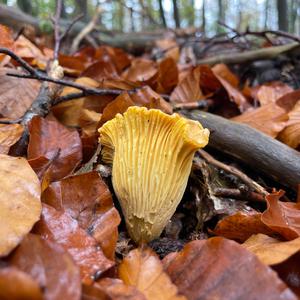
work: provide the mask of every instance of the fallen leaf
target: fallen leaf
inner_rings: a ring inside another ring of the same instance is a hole
[[[1,38],[0,43],[0,47],[9,48],[7,49],[14,50],[14,44],[13,33],[11,29],[1,24],[0,25],[0,36]],[[5,55],[4,54],[0,54],[0,63],[2,60],[4,56],[5,58]]]
[[[0,270],[0,299],[3,300],[42,300],[43,296],[40,288],[37,282],[33,280],[31,276],[14,267],[6,267],[1,269]]]
[[[170,93],[177,84],[178,82],[178,70],[177,65],[174,59],[167,57],[160,62],[158,66],[158,71],[157,86],[155,89],[157,93],[166,94]]]
[[[278,139],[282,141],[284,143],[288,145],[293,148],[295,148],[299,147],[300,143],[300,97],[298,101],[292,110],[288,113],[289,120],[287,121],[286,126],[283,130],[283,131],[279,133]]]
[[[55,181],[60,179],[72,173],[72,172],[79,164],[82,158],[82,147],[79,135],[77,131],[68,129],[53,118],[52,120],[44,119],[38,116],[33,118],[29,124],[29,132],[28,159],[32,160],[42,156],[50,160],[59,152],[58,156],[55,158],[50,167],[52,180]]]
[[[104,253],[109,259],[114,260],[115,250],[118,234],[118,230],[117,229],[120,222],[120,217],[118,212],[114,207],[111,195],[109,190],[96,171],[79,175],[68,177],[58,182],[52,183],[43,194],[42,201],[46,203],[60,211],[65,211],[74,219],[78,221],[79,226],[85,230],[96,239],[99,243]]]
[[[107,59],[103,59],[94,63],[82,72],[80,76],[87,77],[91,78],[98,82],[100,82],[105,79],[108,78],[119,78],[119,76],[116,68],[112,61],[111,61],[109,57]]]
[[[10,147],[16,143],[20,138],[21,137],[24,130],[23,126],[19,124],[0,124],[0,153],[3,154],[7,154],[9,151]]]
[[[299,251],[293,255],[286,260],[279,264],[273,265],[272,268],[273,269],[277,272],[279,276],[290,288],[299,298],[300,296],[300,267],[299,269],[300,263],[300,253]]]
[[[83,285],[83,293],[82,300],[106,300],[110,299],[117,300],[146,300],[145,296],[134,287],[129,285],[125,285],[122,281],[118,279],[108,278],[104,278],[97,282],[92,285]]]
[[[148,248],[139,248],[134,250],[133,250],[124,258],[119,267],[119,275],[125,284],[135,286],[140,292],[144,294],[147,300],[172,299],[187,299],[183,296],[179,296],[175,285],[171,281],[167,274],[163,270],[162,263],[154,252]]]
[[[249,212],[250,213],[241,212],[226,217],[219,221],[216,226],[213,232],[216,235],[235,240],[239,242],[243,242],[253,235],[253,234],[262,233],[269,235],[273,235],[275,233],[261,221],[261,213]]]
[[[288,114],[293,108],[300,97],[300,90],[296,90],[296,91],[286,94],[278,99],[274,103],[270,103],[258,108],[251,111],[244,112],[242,115],[232,118],[232,120],[239,122],[244,123],[265,133],[275,138],[278,134],[280,132],[286,127],[288,119]]]
[[[80,267],[82,281],[89,284],[95,276],[97,277],[107,270],[114,266],[114,262],[107,259],[98,245],[96,240],[85,232],[85,230],[81,229],[76,219],[73,219],[67,212],[58,211],[50,206],[43,204],[43,207],[41,219],[35,226],[35,232],[41,235],[45,239],[55,242],[61,246],[70,253],[76,264]]]
[[[262,214],[261,218],[262,222],[274,231],[278,233],[286,239],[291,240],[300,237],[300,203],[286,202],[282,202],[278,200],[284,195],[284,191],[279,191],[266,196],[267,205],[267,209]]]
[[[70,255],[60,246],[48,240],[43,239],[37,235],[29,234],[22,242],[10,258],[10,263],[22,271],[27,273],[37,282],[42,289],[45,300],[79,300],[81,293],[80,271],[73,261]],[[20,286],[14,285],[16,286],[18,291],[19,287]]]
[[[20,78],[11,77],[6,75],[6,73],[10,73],[23,74],[23,73],[17,70],[9,68],[0,68],[0,114],[4,117],[15,119],[22,117],[32,103],[36,98],[38,94],[40,86],[39,82],[35,80]]]
[[[198,299],[217,299],[222,300],[245,299],[266,299],[270,300],[285,299],[298,299],[277,276],[277,275],[272,269],[260,262],[256,256],[235,242],[217,237],[206,240],[189,242],[180,253],[172,253],[165,257],[163,261],[165,269],[178,288],[180,293],[184,294],[189,300]]]
[[[65,72],[69,74],[78,75],[87,68],[84,61],[80,58],[75,57],[73,56],[65,55],[60,53],[59,56],[59,65],[63,67]]]
[[[200,67],[196,67],[191,70],[182,81],[180,81],[176,88],[175,88],[171,94],[170,101],[174,103],[196,102],[197,101],[204,97],[202,91],[200,87],[200,74],[201,70]]]
[[[268,104],[271,102],[274,102],[286,94],[292,92],[293,90],[291,87],[282,82],[276,82],[276,81],[271,83],[265,84],[263,85],[258,88],[255,94],[255,97],[259,102],[261,106]]]
[[[0,256],[4,256],[10,253],[12,249],[16,247],[39,219],[41,211],[40,192],[40,184],[36,175],[28,163],[26,159],[18,157],[12,157],[4,154],[0,154],[0,171],[1,185],[0,208]]]
[[[237,76],[233,73],[230,70],[227,65],[226,65],[222,63],[221,64],[217,64],[212,67],[212,70],[215,75],[220,77],[227,81],[231,86],[237,88],[239,84],[239,80]]]
[[[148,82],[152,80],[157,74],[158,70],[156,63],[154,61],[141,58],[137,58],[132,61],[131,65],[128,70],[125,71],[125,75],[124,73],[122,77],[133,82]]]
[[[280,263],[284,261],[296,253],[300,250],[300,237],[295,239],[291,241],[280,241],[276,239],[263,234],[257,234],[252,236],[247,240],[243,243],[243,247],[255,254],[263,263],[268,265],[272,265]]]

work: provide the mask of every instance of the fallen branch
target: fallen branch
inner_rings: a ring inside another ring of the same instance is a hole
[[[297,42],[286,44],[287,45],[269,47],[256,50],[251,50],[239,53],[231,54],[233,53],[219,55],[198,60],[196,64],[207,64],[212,65],[220,63],[230,64],[239,63],[243,63],[252,61],[256,60],[271,59],[276,57],[281,54],[286,53],[299,47],[300,49],[300,44]]]
[[[181,114],[189,118],[200,121],[204,127],[208,128],[211,132],[209,146],[232,156],[245,163],[256,171],[259,170],[267,176],[275,180],[281,184],[289,187],[296,191],[297,187],[300,182],[300,153],[280,142],[246,125],[228,120],[210,113],[195,110],[193,111],[182,111]]]

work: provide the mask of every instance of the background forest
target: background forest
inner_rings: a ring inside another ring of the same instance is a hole
[[[245,0],[111,0],[63,0],[63,7],[62,16],[67,19],[71,19],[83,12],[85,21],[89,20],[94,15],[95,7],[99,6],[101,10],[99,23],[109,30],[130,32],[128,31],[141,31],[156,30],[164,28],[178,28],[197,27],[208,36],[220,33],[226,29],[218,23],[225,23],[231,27],[243,31],[249,26],[251,30],[278,29],[296,34],[300,34],[300,0],[253,0],[249,1]],[[46,22],[49,18],[49,14],[53,14],[55,9],[55,0],[0,0],[0,2],[9,6],[17,6],[23,11],[37,17]]]

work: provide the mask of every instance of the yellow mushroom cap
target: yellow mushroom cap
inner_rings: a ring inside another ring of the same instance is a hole
[[[208,144],[209,134],[208,129],[204,129],[199,122],[186,119],[176,114],[168,115],[159,110],[133,106],[129,108],[123,115],[117,114],[115,118],[107,122],[99,129],[100,135],[100,141],[103,147],[102,157],[105,162],[112,163],[112,181],[114,190],[122,208],[128,231],[133,240],[138,243],[150,241],[158,237],[174,213],[184,193],[191,169],[194,152]]]

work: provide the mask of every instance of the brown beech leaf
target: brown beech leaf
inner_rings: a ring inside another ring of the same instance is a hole
[[[228,216],[219,221],[213,231],[213,233],[219,236],[222,236],[226,238],[235,240],[239,242],[243,242],[248,239],[251,235],[259,233],[263,233],[269,235],[271,235],[275,233],[261,221],[261,213],[251,212],[247,213],[243,212],[239,212],[233,215]]]
[[[278,200],[284,195],[284,191],[278,191],[280,192],[273,193],[266,196],[267,205],[267,209],[263,213],[261,218],[262,222],[274,231],[278,233],[286,239],[291,240],[300,237],[300,203],[286,202],[282,202]]]
[[[144,106],[148,108],[152,108],[159,109],[166,113],[171,114],[172,112],[172,108],[170,104],[163,99],[160,95],[154,92],[150,87],[146,86],[133,93],[129,94],[125,91],[105,107],[103,114],[100,121],[100,126],[109,120],[115,117],[116,113],[124,113],[128,107],[133,106]]]
[[[227,81],[231,86],[237,88],[239,84],[239,80],[237,76],[233,73],[230,70],[225,64],[221,63],[222,64],[217,64],[212,67],[212,70],[215,75],[220,77]]]
[[[260,262],[256,256],[235,242],[217,237],[206,240],[189,242],[180,253],[172,253],[165,257],[163,261],[166,271],[178,288],[180,293],[184,294],[189,300],[198,299],[217,299],[221,300],[250,299],[266,299],[270,300],[285,299],[298,299],[277,276],[278,275],[267,266]]]
[[[0,299],[3,300],[42,300],[43,296],[40,288],[38,282],[34,281],[32,277],[26,273],[14,267],[8,267],[0,269]]]
[[[260,86],[256,91],[254,96],[259,102],[261,106],[265,105],[271,102],[275,102],[281,97],[288,93],[292,92],[293,90],[291,87],[282,82],[278,82],[276,81],[271,83]]]
[[[293,148],[296,148],[300,146],[300,96],[298,101],[294,107],[288,114],[289,119],[287,122],[286,126],[283,130],[283,131],[279,133],[278,139],[280,140],[284,143],[288,145]]]
[[[181,299],[182,300],[187,299],[183,296],[178,296],[177,287],[173,284],[167,274],[163,271],[163,267],[161,262],[155,253],[150,248],[138,248],[133,250],[124,258],[119,267],[119,276],[125,284],[135,286],[138,290],[144,294],[147,300]]]
[[[50,167],[52,181],[58,180],[72,173],[72,172],[80,162],[82,158],[82,147],[79,135],[77,131],[68,129],[53,118],[53,120],[44,119],[37,116],[32,119],[29,125],[29,132],[28,159],[35,159],[41,156],[51,160],[55,157]],[[55,155],[59,152],[57,156]]]
[[[291,256],[286,260],[278,264],[274,265],[272,265],[272,269],[273,269],[277,272],[279,276],[292,290],[299,298],[300,296],[300,253],[298,250],[298,252]]]
[[[132,61],[131,65],[128,70],[127,69],[123,75],[124,78],[133,82],[146,82],[150,81],[157,75],[158,69],[156,64],[154,61],[141,58],[137,58]]]
[[[189,73],[181,80],[177,86],[173,91],[171,94],[170,101],[174,103],[196,102],[197,101],[204,97],[202,91],[200,87],[200,75],[201,71],[200,67],[196,67],[189,71]]]
[[[86,67],[85,63],[82,59],[72,56],[61,54],[59,54],[59,65],[63,67],[65,72],[69,74],[79,75],[80,73],[86,69]]]
[[[58,182],[52,183],[43,194],[42,201],[59,210],[67,212],[72,218],[78,221],[79,226],[85,230],[96,239],[99,243],[106,257],[113,260],[115,253],[115,248],[118,236],[118,232],[117,228],[120,222],[120,217],[118,212],[114,207],[111,195],[109,190],[96,171],[74,176],[68,177]]]
[[[10,147],[16,143],[20,138],[22,135],[24,129],[22,125],[18,124],[0,124],[0,153],[3,154],[7,154],[9,151]]]
[[[0,114],[4,117],[15,119],[22,117],[32,103],[36,98],[40,87],[40,83],[38,81],[29,79],[11,77],[6,75],[6,73],[11,72],[21,74],[22,72],[13,69],[5,68],[0,68]]]
[[[41,219],[35,226],[35,232],[39,233],[44,238],[47,240],[53,241],[64,247],[64,249],[69,252],[76,263],[80,267],[81,273],[81,277],[83,281],[89,283],[92,279],[93,276],[99,275],[113,266],[114,262],[107,259],[98,245],[96,240],[79,227],[77,220],[72,218],[68,213],[57,210],[43,203],[43,207]]]
[[[140,300],[146,300],[145,296],[134,287],[129,285],[125,285],[122,281],[118,279],[108,278],[104,278],[97,282],[92,285],[83,285],[83,293],[82,300]]]
[[[280,263],[284,261],[296,253],[300,250],[300,237],[295,239],[291,241],[281,241],[263,234],[258,234],[251,236],[248,240],[243,243],[243,247],[244,247],[253,253],[264,263],[268,265],[272,265]]]
[[[37,235],[29,234],[22,242],[18,248],[13,253],[9,260],[11,264],[24,272],[28,273],[39,285],[42,289],[45,300],[80,300],[81,291],[80,272],[78,267],[76,266],[71,257],[62,247],[50,241],[42,239],[41,237]]]
[[[288,114],[293,108],[299,99],[300,97],[300,90],[296,90],[283,96],[276,100],[276,102],[267,104],[251,111],[248,111],[239,116],[233,118],[232,120],[244,123],[249,125],[273,137],[275,137],[286,127],[288,119]]]
[[[33,226],[39,219],[41,211],[40,192],[40,184],[36,175],[28,163],[26,159],[18,157],[12,157],[4,154],[0,154],[0,175],[1,181],[0,204],[0,256],[6,256],[15,247],[19,244],[25,235],[30,231]]]
[[[158,66],[158,70],[157,87],[154,89],[158,92],[156,93],[166,94],[170,93],[177,84],[178,82],[178,69],[175,60],[169,57],[167,57],[161,61]]]
[[[112,62],[109,57],[107,60],[101,60],[94,63],[81,73],[81,76],[91,78],[98,82],[100,82],[105,79],[108,78],[119,78],[118,72],[115,65]]]
[[[1,35],[0,47],[4,47],[6,48],[13,49],[14,41],[13,37],[13,33],[11,29],[4,25],[0,24],[0,37]]]

